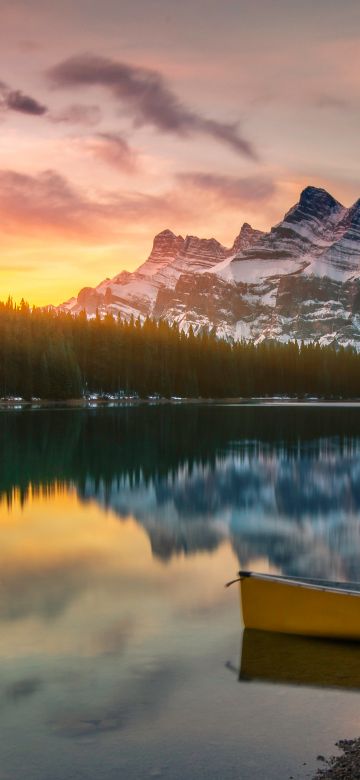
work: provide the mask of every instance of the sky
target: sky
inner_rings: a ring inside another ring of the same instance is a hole
[[[360,5],[358,0],[301,0],[145,0],[0,0],[0,301],[11,295],[37,305],[61,303],[85,286],[93,286],[125,269],[134,270],[149,255],[154,235],[167,227],[176,233],[213,237],[230,247],[244,220],[261,229],[270,229],[298,199],[301,189],[309,184],[324,187],[347,206],[360,197],[359,121],[360,117]]]

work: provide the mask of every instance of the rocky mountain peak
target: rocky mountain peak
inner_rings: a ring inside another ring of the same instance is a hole
[[[245,222],[242,226],[239,234],[240,236],[243,235],[247,235],[252,233],[253,232],[253,228],[252,227],[249,223]]]
[[[172,254],[175,248],[178,249],[178,247],[184,243],[184,238],[180,235],[175,235],[170,229],[166,229],[154,236],[153,242],[153,246],[149,258],[153,257],[156,255]]]
[[[349,210],[349,214],[351,219],[359,219],[360,215],[360,199],[358,199]]]
[[[197,247],[201,247],[206,248],[210,250],[219,249],[224,249],[220,242],[213,238],[200,238],[196,236],[192,235],[187,235],[184,244],[184,251],[189,248],[196,249]]]
[[[300,196],[299,205],[303,211],[312,213],[316,211],[324,217],[328,216],[332,212],[342,210],[343,206],[324,189],[313,186],[308,186],[302,191]]]
[[[229,251],[230,255],[237,254],[249,248],[261,238],[265,234],[261,231],[252,228],[250,224],[245,222],[242,226],[238,235],[235,239],[233,245]]]
[[[153,240],[153,246],[150,254],[147,260],[139,267],[137,272],[145,275],[157,273],[162,267],[173,261],[183,246],[184,244],[184,238],[180,235],[175,235],[170,229],[165,229],[156,235]]]
[[[244,223],[230,250],[214,238],[204,239],[189,235],[184,238],[167,229],[155,236],[149,258],[134,272],[122,272],[111,279],[106,279],[96,288],[83,288],[77,298],[72,298],[59,308],[74,313],[84,310],[92,317],[97,310],[102,317],[108,312],[125,318],[151,316],[177,322],[183,330],[215,329],[218,335],[233,339],[261,340],[266,339],[317,341],[322,344],[351,345],[360,350],[360,199],[347,209],[322,188],[311,186],[304,188],[297,202],[279,223],[266,233],[253,229],[249,223]]]
[[[205,238],[201,238],[191,235],[187,235],[179,254],[178,258],[180,262],[192,263],[195,259],[197,263],[211,265],[215,264],[221,261],[226,255],[227,250],[221,243],[214,238],[207,239]]]

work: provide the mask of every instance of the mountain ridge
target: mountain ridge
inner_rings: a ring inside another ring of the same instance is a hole
[[[230,248],[213,238],[177,235],[167,228],[155,236],[149,257],[134,272],[122,271],[111,279],[105,279],[96,288],[86,287],[75,297],[56,308],[75,314],[85,310],[88,316],[111,314],[125,318],[149,316],[174,322],[187,332],[191,325],[195,332],[204,329],[215,330],[220,337],[258,341],[264,339],[317,341],[322,344],[351,345],[360,350],[360,199],[347,209],[324,189],[308,185],[301,193],[299,201],[286,212],[283,219],[267,232],[256,230],[245,222]]]

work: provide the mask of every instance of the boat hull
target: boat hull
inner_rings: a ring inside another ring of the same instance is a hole
[[[246,628],[297,635],[355,640],[360,641],[360,593],[311,585],[297,581],[291,581],[269,576],[259,576],[255,575],[240,577],[240,588],[243,620]]]

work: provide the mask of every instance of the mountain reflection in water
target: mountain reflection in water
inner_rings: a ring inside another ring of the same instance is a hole
[[[32,780],[120,780],[147,780],[152,777],[203,780],[256,780],[309,776],[309,763],[320,753],[329,753],[336,738],[358,733],[358,698],[349,689],[357,688],[357,652],[352,648],[326,653],[327,668],[319,645],[274,646],[275,638],[251,644],[245,671],[257,684],[239,684],[224,662],[238,671],[240,620],[237,588],[223,588],[239,566],[337,579],[359,580],[360,454],[359,409],[318,407],[200,406],[0,412],[0,731],[0,778],[15,780]],[[317,688],[320,669],[330,688]],[[244,654],[249,645],[245,631]],[[269,679],[285,684],[268,685]]]
[[[220,406],[206,407],[201,406],[121,409],[14,412],[0,415],[0,449],[3,455],[0,473],[0,494],[10,503],[15,494],[25,503],[29,493],[49,493],[57,487],[74,488],[82,502],[95,501],[101,507],[112,510],[123,522],[131,515],[146,530],[154,556],[166,561],[175,555],[214,550],[225,540],[229,540],[243,568],[256,558],[265,559],[272,568],[288,574],[323,576],[335,579],[360,579],[360,416],[357,408],[315,407],[268,407],[254,405],[235,407]]]

